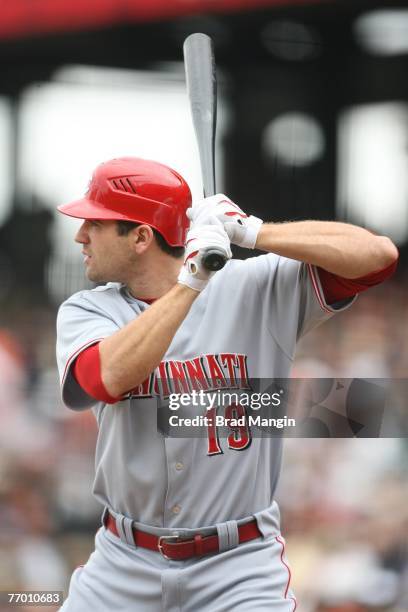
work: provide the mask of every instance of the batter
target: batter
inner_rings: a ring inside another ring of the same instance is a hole
[[[391,275],[399,254],[390,240],[344,223],[309,221],[271,225],[245,213],[222,193],[191,205],[191,193],[183,177],[165,165],[137,158],[121,158],[98,165],[85,198],[58,208],[64,214],[85,219],[75,238],[82,246],[88,279],[103,285],[76,293],[59,307],[57,353],[64,403],[73,410],[92,409],[98,424],[94,494],[104,508],[102,525],[96,536],[95,551],[85,565],[74,572],[63,611],[213,612],[293,612],[296,608],[274,494],[280,472],[281,438],[255,437],[248,424],[234,430],[226,437],[220,437],[216,426],[209,425],[205,436],[187,438],[165,437],[157,428],[157,406],[163,397],[197,388],[245,387],[250,378],[289,378],[297,340],[306,332],[350,305],[356,294]],[[229,262],[220,272],[210,272],[203,267],[202,254],[212,247],[222,251]],[[231,259],[230,242],[267,253],[244,261]],[[228,417],[243,415],[246,411],[239,406],[218,408]]]

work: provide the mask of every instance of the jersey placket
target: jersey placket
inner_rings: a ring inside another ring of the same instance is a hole
[[[190,496],[189,491],[189,480],[188,476],[191,466],[191,444],[191,440],[187,440],[182,438],[169,437],[164,439],[167,465],[167,489],[165,499],[165,504],[163,518],[163,526],[169,528],[188,525],[191,517],[189,510],[188,504]]]

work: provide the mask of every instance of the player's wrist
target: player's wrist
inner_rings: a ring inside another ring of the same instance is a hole
[[[209,281],[209,278],[205,279],[200,279],[192,275],[187,269],[183,267],[180,272],[178,277],[177,284],[182,286],[187,287],[195,292],[201,292],[205,288]]]
[[[175,297],[184,300],[190,298],[194,301],[197,296],[198,290],[193,288],[188,284],[179,280],[178,278],[172,290],[174,293]]]
[[[283,244],[287,244],[288,238],[285,238],[284,233],[284,227],[291,224],[273,223],[268,222],[260,226],[256,241],[254,248],[260,250],[267,252],[276,252],[281,255],[280,250]]]

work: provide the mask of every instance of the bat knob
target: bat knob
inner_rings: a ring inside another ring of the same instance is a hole
[[[223,268],[227,260],[225,256],[224,252],[216,249],[209,249],[203,257],[203,264],[206,269],[211,271],[215,271],[219,270]]]

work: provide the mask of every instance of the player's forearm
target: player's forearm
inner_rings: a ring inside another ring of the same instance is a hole
[[[358,278],[391,265],[398,257],[398,252],[395,246],[389,238],[382,236],[377,236],[362,228],[353,225],[337,222],[315,221],[302,221],[296,222],[269,224],[263,224],[259,232],[255,248],[315,265],[345,278]]]
[[[185,318],[199,293],[186,286],[177,284],[166,294],[154,303],[136,319],[111,336],[100,342],[101,376],[106,389],[111,396],[118,397],[143,382],[160,363],[181,323]]]

